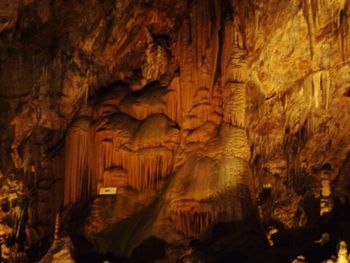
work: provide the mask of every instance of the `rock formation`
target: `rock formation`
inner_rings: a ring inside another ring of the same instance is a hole
[[[350,106],[349,24],[350,4],[347,0],[248,0],[188,0],[172,1],[164,0],[100,1],[26,0],[20,1],[0,0],[0,206],[0,226],[1,258],[9,260],[13,257],[37,261],[55,240],[43,262],[50,262],[59,247],[71,261],[77,236],[90,244],[96,254],[117,257],[132,257],[152,238],[162,241],[175,251],[174,244],[186,246],[193,240],[218,241],[210,247],[216,253],[241,253],[249,257],[246,247],[273,228],[275,237],[298,228],[313,228],[326,217],[343,214],[337,210],[349,205],[350,137]],[[214,238],[217,228],[227,224],[236,230],[235,238]],[[56,214],[61,214],[60,235],[55,230]],[[105,188],[115,189],[116,195],[100,195]],[[266,244],[278,245],[270,235]],[[235,248],[228,251],[224,249],[229,242]],[[300,251],[288,256],[305,255]],[[84,256],[82,251],[74,254]]]

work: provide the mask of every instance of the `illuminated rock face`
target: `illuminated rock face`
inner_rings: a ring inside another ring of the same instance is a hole
[[[348,199],[349,145],[349,81],[349,2],[340,0],[324,1],[297,0],[287,1],[212,1],[208,0],[186,1],[102,1],[66,2],[55,0],[51,6],[39,1],[4,1],[0,5],[1,58],[0,85],[0,126],[4,131],[1,140],[0,169],[6,179],[13,170],[25,178],[24,195],[34,194],[40,201],[29,202],[30,218],[26,232],[31,232],[33,247],[37,241],[53,234],[55,214],[64,208],[82,204],[89,206],[83,226],[83,235],[104,253],[110,251],[119,256],[128,255],[144,240],[151,236],[173,243],[189,238],[197,238],[219,222],[242,221],[260,212],[260,222],[278,221],[288,228],[306,225],[308,217],[302,204],[306,196],[330,200],[332,195]],[[107,187],[117,187],[117,194],[112,196],[98,196],[100,190]],[[328,174],[326,187],[321,184],[324,172]],[[117,244],[104,244],[113,235]],[[268,196],[263,194],[265,185],[269,187]]]

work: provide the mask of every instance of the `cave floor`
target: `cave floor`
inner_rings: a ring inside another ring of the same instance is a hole
[[[104,260],[109,260],[109,262],[123,262],[127,263],[136,262],[156,262],[160,263],[171,262],[238,262],[242,263],[275,262],[289,262],[298,255],[303,255],[309,263],[318,263],[337,255],[338,244],[342,240],[350,242],[350,209],[348,205],[344,205],[337,208],[332,214],[322,218],[316,222],[309,226],[286,230],[281,230],[272,237],[275,243],[274,247],[269,247],[263,233],[263,227],[253,218],[241,222],[221,223],[216,225],[200,240],[193,240],[188,242],[186,246],[182,245],[176,246],[167,244],[161,240],[153,237],[148,239],[135,249],[130,258],[118,258],[113,256],[113,253],[102,255],[95,253],[91,247],[86,245],[85,241],[76,239],[76,247],[78,252],[76,256],[77,262],[104,262]],[[330,237],[329,241],[322,246],[314,242],[319,239],[323,233],[328,233]],[[186,255],[185,248],[191,247],[192,253]]]

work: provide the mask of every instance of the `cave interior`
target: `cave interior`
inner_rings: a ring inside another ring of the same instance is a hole
[[[236,262],[349,263],[350,217],[350,0],[75,0],[0,0],[0,262],[10,263],[109,262]]]

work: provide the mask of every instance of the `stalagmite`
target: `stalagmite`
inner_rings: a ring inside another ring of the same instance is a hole
[[[313,242],[316,244],[320,244],[318,245],[323,246],[326,244],[330,241],[330,235],[327,233],[322,233],[321,238]]]
[[[272,238],[273,235],[279,232],[279,231],[276,227],[272,226],[268,227],[268,228],[266,232],[266,236],[269,244],[272,248],[274,246],[274,242]]]
[[[323,172],[321,176],[321,187],[320,206],[320,215],[322,216],[331,212],[332,212],[333,208],[333,204],[331,188],[330,174],[327,172]]]
[[[337,259],[336,263],[349,263],[348,252],[347,245],[345,241],[340,241],[338,250]]]
[[[227,156],[234,156],[242,159],[243,160],[248,160],[250,155],[250,148],[249,148],[247,135],[245,130],[240,128],[234,127],[230,125],[226,124],[223,124],[220,129],[219,133],[224,146],[224,150],[223,154]],[[267,144],[263,144],[261,145],[265,145]]]
[[[236,126],[243,127],[245,126],[245,115],[246,103],[245,99],[246,97],[245,84],[237,83],[230,83],[230,82],[225,85],[223,93],[224,97],[224,120],[225,122]]]
[[[298,255],[296,258],[292,259],[291,263],[305,263],[307,262],[305,256],[301,255]]]
[[[54,231],[54,235],[53,244],[56,244],[58,241],[60,237],[61,220],[61,216],[60,213],[57,213],[55,219]]]

